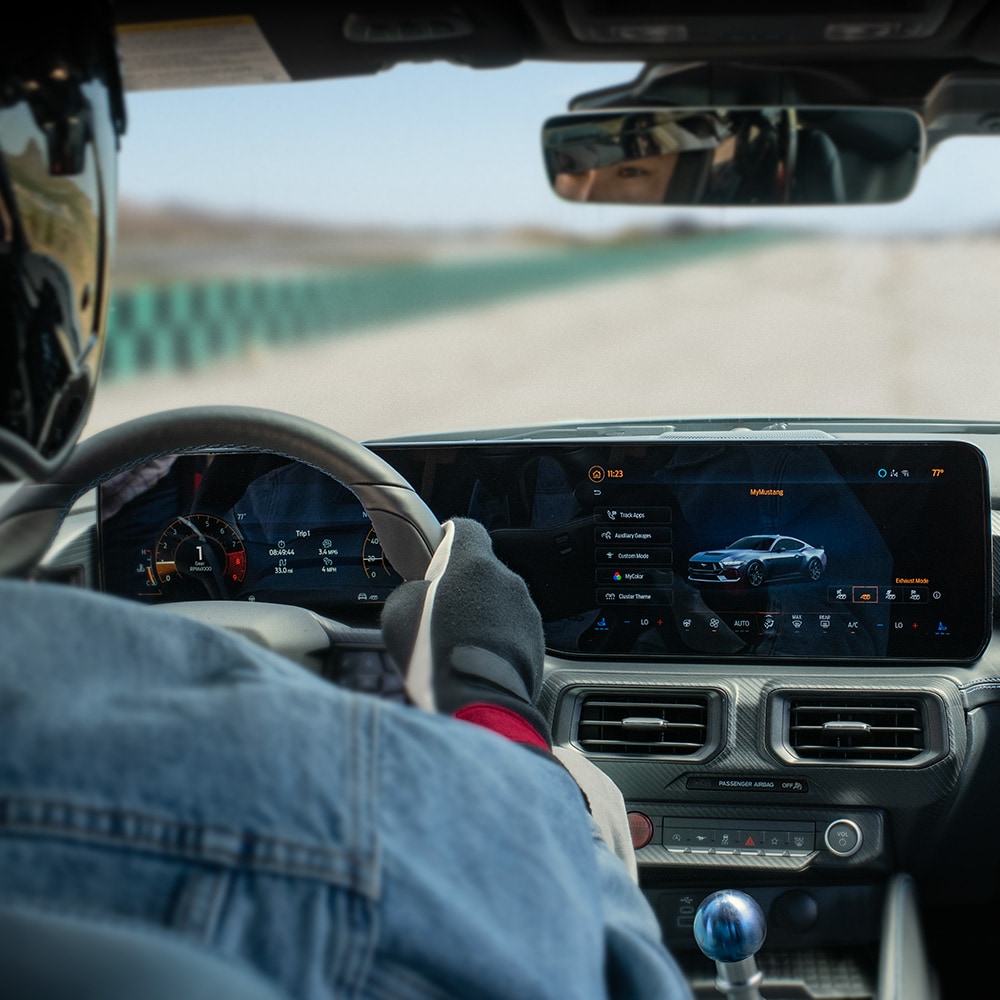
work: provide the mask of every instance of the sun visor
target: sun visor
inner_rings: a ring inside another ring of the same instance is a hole
[[[254,18],[248,15],[216,18],[120,25],[117,30],[124,67],[125,88],[129,91],[163,90],[280,82],[288,81],[290,76],[274,52]]]

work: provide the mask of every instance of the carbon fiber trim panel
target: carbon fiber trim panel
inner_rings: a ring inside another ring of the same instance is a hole
[[[661,846],[651,845],[636,852],[636,859],[640,867],[671,867],[685,869],[701,868],[734,872],[797,872],[807,870],[819,855],[814,851],[803,857],[783,857],[748,855],[676,854]]]
[[[586,691],[669,688],[679,691],[719,690],[727,702],[719,751],[707,762],[629,759],[600,754],[588,756],[619,785],[626,800],[690,805],[708,804],[712,815],[724,816],[729,805],[745,815],[747,804],[793,809],[824,804],[843,807],[915,810],[941,805],[956,789],[967,750],[964,708],[958,686],[950,677],[923,673],[790,667],[785,675],[771,669],[756,675],[745,669],[736,677],[731,667],[695,665],[665,669],[625,665],[596,669],[565,662],[550,664],[539,706],[552,721],[555,742],[570,746],[576,698]],[[767,707],[771,694],[794,686],[796,691],[851,692],[866,691],[936,695],[942,706],[942,758],[928,766],[866,764],[862,766],[782,760],[770,739]],[[730,790],[724,792],[688,790],[685,783],[689,774],[808,778],[808,792],[799,794]]]

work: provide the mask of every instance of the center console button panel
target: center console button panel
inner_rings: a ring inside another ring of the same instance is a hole
[[[805,857],[816,848],[816,826],[813,822],[731,821],[700,821],[696,825],[665,820],[662,829],[664,847],[673,853],[711,853],[732,855],[777,856]]]
[[[720,810],[714,816],[710,810],[683,810],[668,804],[635,802],[628,805],[632,815],[640,812],[653,828],[645,827],[644,845],[636,852],[638,865],[649,870],[680,867],[781,872],[840,868],[885,870],[888,862],[883,814],[877,810],[853,810],[846,812],[822,807],[791,812],[777,809]]]

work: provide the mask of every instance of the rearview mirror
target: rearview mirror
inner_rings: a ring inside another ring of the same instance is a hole
[[[734,108],[646,108],[569,114],[549,119],[543,129],[543,151],[552,189],[565,200],[598,203],[734,206],[865,204],[899,201],[912,191],[924,156],[924,130],[919,116],[907,110],[894,108],[830,107],[770,108],[742,107]]]

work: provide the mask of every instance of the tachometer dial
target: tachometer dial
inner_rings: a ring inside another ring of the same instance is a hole
[[[215,599],[222,599],[231,595],[236,586],[244,580],[247,568],[246,551],[242,537],[236,528],[225,520],[209,514],[193,513],[175,519],[166,527],[157,540],[155,552],[155,573],[165,590],[176,597],[207,595]]]
[[[362,563],[365,574],[371,583],[383,586],[393,586],[400,583],[402,579],[385,557],[378,535],[373,526],[368,532],[363,545],[362,554]]]

